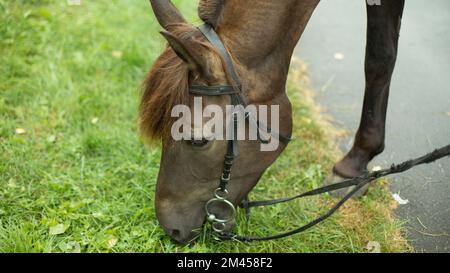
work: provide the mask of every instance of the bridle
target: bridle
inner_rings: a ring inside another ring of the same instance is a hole
[[[229,127],[233,129],[233,139],[227,140],[227,151],[224,158],[224,162],[221,176],[219,186],[214,193],[214,197],[207,202],[205,206],[207,220],[212,223],[213,230],[219,233],[223,233],[227,223],[233,221],[236,215],[236,209],[232,202],[227,200],[228,194],[227,187],[231,179],[231,170],[238,153],[237,126],[238,128],[238,112],[233,112],[230,120],[233,124]],[[224,61],[233,83],[232,85],[207,86],[193,85],[189,85],[189,92],[194,95],[211,96],[221,96],[226,95],[230,96],[232,106],[241,106],[240,109],[245,109],[247,105],[241,95],[242,90],[242,86],[232,61],[231,57],[220,38],[212,27],[208,24],[204,24],[198,28],[221,55]],[[268,141],[261,137],[260,131],[263,127],[267,127],[254,118],[250,112],[245,112],[245,117],[251,125],[256,128],[258,141],[265,143]],[[221,204],[230,209],[231,213],[230,217],[226,219],[221,219],[211,212],[211,207],[215,204]],[[278,137],[279,140],[286,145],[292,140],[274,131],[270,131],[271,137]]]
[[[450,145],[444,147],[419,158],[410,160],[397,165],[393,165],[389,168],[373,172],[366,172],[359,177],[348,179],[342,182],[326,186],[303,193],[293,197],[262,201],[256,201],[252,202],[244,201],[241,206],[247,210],[253,207],[258,207],[279,204],[305,197],[317,195],[353,186],[355,187],[332,207],[328,212],[305,225],[291,231],[270,236],[264,237],[253,237],[237,235],[226,231],[226,224],[234,221],[236,214],[236,208],[233,203],[227,199],[228,195],[227,187],[231,180],[231,173],[234,162],[238,154],[237,128],[238,124],[238,113],[234,112],[231,120],[234,131],[233,139],[228,140],[226,153],[224,159],[223,167],[218,188],[214,191],[213,198],[208,201],[205,206],[206,216],[207,221],[211,223],[213,230],[219,235],[221,239],[231,239],[244,242],[257,241],[264,241],[282,238],[303,232],[308,229],[325,220],[332,215],[347,201],[357,192],[371,182],[377,179],[391,174],[404,172],[417,165],[433,162],[450,154]],[[230,56],[225,46],[211,25],[205,24],[199,27],[199,29],[207,39],[216,49],[221,55],[225,63],[227,69],[233,82],[231,85],[205,86],[193,85],[189,86],[189,92],[194,95],[211,96],[221,96],[226,95],[230,96],[232,105],[235,106],[242,106],[241,110],[246,108],[246,104],[241,95],[242,86]],[[257,129],[258,141],[265,143],[268,141],[261,137],[259,133],[262,128],[266,129],[272,137],[277,137],[279,141],[286,145],[291,141],[291,139],[277,132],[269,130],[266,126],[253,117],[250,112],[245,112],[245,117],[249,124]],[[231,214],[228,218],[222,219],[218,218],[212,211],[213,205],[220,205],[224,206],[230,210]]]

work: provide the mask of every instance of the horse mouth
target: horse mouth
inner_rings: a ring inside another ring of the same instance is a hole
[[[177,243],[184,246],[190,245],[194,243],[201,237],[206,233],[203,232],[207,229],[213,229],[213,223],[208,222],[205,216],[203,224],[199,227],[191,230],[187,235],[184,235],[182,231],[175,229],[171,230],[163,227],[163,229],[168,236]],[[236,223],[234,219],[233,220],[225,224],[221,230],[218,234],[231,232]],[[205,226],[209,224],[209,227]]]

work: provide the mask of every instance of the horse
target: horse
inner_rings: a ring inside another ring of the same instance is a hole
[[[227,140],[194,139],[176,142],[170,135],[175,120],[170,113],[176,105],[193,106],[195,96],[189,93],[189,86],[228,86],[233,80],[224,58],[199,29],[188,23],[170,0],[150,0],[153,11],[163,30],[161,34],[168,41],[168,46],[155,62],[145,79],[140,106],[139,123],[142,134],[150,140],[163,142],[160,169],[157,179],[155,198],[156,215],[164,231],[176,241],[184,244],[196,238],[196,232],[205,222],[205,205],[217,188],[218,180],[222,173],[223,155],[227,154]],[[230,55],[241,85],[240,94],[250,105],[279,105],[279,134],[288,137],[292,135],[292,105],[286,93],[286,82],[293,52],[320,0],[257,0],[251,1],[229,0],[199,0],[198,11],[200,19],[217,33]],[[366,86],[360,124],[352,147],[344,157],[336,163],[324,183],[331,184],[350,178],[359,176],[365,172],[370,161],[384,150],[386,116],[391,79],[396,61],[400,29],[404,5],[404,0],[392,1],[367,1],[367,41],[365,63]],[[235,158],[232,180],[227,189],[227,200],[235,206],[239,205],[256,185],[264,172],[279,156],[286,147],[286,143],[281,143],[276,150],[263,152],[256,141],[245,140],[239,142],[239,155]],[[202,96],[203,105],[217,105],[224,107],[230,104],[229,96]],[[230,229],[234,225],[231,221],[223,228]]]

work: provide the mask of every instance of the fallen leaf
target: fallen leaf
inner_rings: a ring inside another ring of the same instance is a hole
[[[22,128],[16,128],[15,131],[15,133],[19,135],[27,133],[26,132],[26,130]]]
[[[8,182],[7,186],[10,188],[17,188],[17,183],[16,185],[15,179],[11,178],[8,180]]]
[[[99,118],[95,117],[91,119],[91,123],[93,124],[97,124],[99,120]]]
[[[72,241],[68,243],[68,245],[71,249],[70,250],[71,253],[81,253],[81,247],[79,243],[74,241]]]
[[[24,13],[23,17],[26,18],[27,18],[32,14],[32,10],[28,10]]]
[[[77,6],[81,5],[81,0],[67,0],[67,4],[70,6]]]
[[[345,57],[345,55],[341,53],[337,52],[339,53],[335,53],[334,56],[334,58],[337,60],[343,60]]]
[[[381,246],[379,242],[375,241],[369,241],[366,247],[367,251],[370,253],[381,253]]]
[[[450,116],[450,112],[445,113],[449,116]]]
[[[55,225],[50,227],[49,230],[49,234],[52,235],[57,235],[62,234],[67,230],[67,226],[66,226],[63,224],[57,224]]]
[[[95,212],[91,214],[93,215],[92,216],[96,218],[102,218],[104,216],[103,213],[99,212]]]
[[[123,55],[122,51],[114,50],[116,51],[112,51],[112,57],[118,59],[120,59]]]
[[[51,19],[52,17],[52,12],[48,9],[42,7],[40,8],[36,11],[36,15],[43,18],[47,19]]]
[[[107,242],[107,248],[110,249],[112,248],[117,244],[118,240],[118,239],[114,237],[110,239]]]
[[[378,171],[382,170],[381,166],[374,166],[372,169],[372,171],[376,172],[374,171]]]
[[[409,200],[405,199],[404,200],[401,196],[400,198],[400,195],[396,193],[397,194],[392,194],[393,197],[396,202],[401,205],[404,205],[409,203]]]
[[[56,136],[54,135],[50,135],[49,137],[48,135],[47,141],[51,143],[55,142],[56,140]]]

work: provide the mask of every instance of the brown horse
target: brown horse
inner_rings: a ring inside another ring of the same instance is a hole
[[[202,85],[207,86],[226,85],[230,83],[230,74],[222,57],[197,28],[189,24],[169,0],[150,0],[154,12],[163,29],[162,33],[170,45],[156,61],[146,80],[140,108],[140,126],[144,135],[154,140],[162,140],[163,146],[161,165],[156,188],[156,209],[158,220],[168,235],[179,242],[186,243],[196,236],[194,231],[203,225],[205,217],[205,205],[218,185],[218,178],[222,173],[223,157],[227,149],[227,142],[219,140],[209,141],[174,141],[170,136],[171,127],[175,120],[171,116],[172,108],[177,105],[192,106],[194,97],[188,93],[188,85]],[[280,105],[280,135],[291,136],[292,127],[291,104],[285,92],[285,87],[292,54],[319,0],[256,0],[252,1],[230,0],[200,0],[198,12],[201,19],[215,29],[232,57],[234,65],[242,83],[242,96],[251,105]],[[332,182],[345,178],[358,176],[365,171],[369,162],[384,150],[385,124],[390,82],[397,55],[397,46],[404,0],[367,4],[368,23],[366,65],[366,87],[361,122],[352,148],[345,157],[334,165]],[[240,152],[233,167],[232,181],[229,185],[229,199],[235,206],[243,200],[257,183],[265,170],[274,162],[286,146],[281,143],[277,150],[263,153],[255,141],[239,141]],[[231,103],[228,96],[205,97],[203,99],[203,105],[215,104],[224,107]]]

